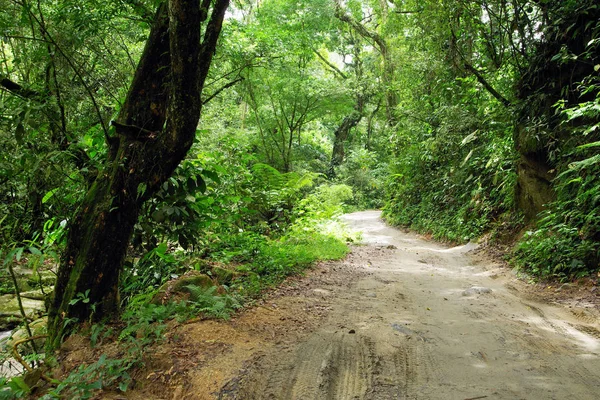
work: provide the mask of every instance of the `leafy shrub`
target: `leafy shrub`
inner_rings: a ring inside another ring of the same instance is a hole
[[[592,274],[600,269],[600,140],[600,81],[598,77],[600,41],[600,23],[597,16],[600,9],[594,2],[559,2],[553,5],[559,16],[547,30],[550,40],[542,44],[531,68],[531,73],[522,89],[528,96],[523,112],[542,114],[539,124],[537,143],[538,150],[545,154],[558,174],[553,183],[555,197],[541,214],[534,229],[527,233],[517,247],[514,260],[516,264],[536,275],[566,279]],[[540,85],[526,86],[539,77],[543,77]],[[567,27],[574,30],[570,35],[563,35]],[[549,84],[544,80],[550,76],[553,82]],[[570,79],[560,78],[565,72]],[[548,54],[552,55],[551,60],[547,59]]]
[[[261,217],[262,221],[266,222],[270,228],[280,231],[292,221],[292,211],[298,203],[309,191],[313,187],[318,175],[313,173],[305,173],[303,174],[295,172],[281,173],[274,168],[266,164],[259,163],[252,166],[252,172],[253,178],[251,188],[253,202],[248,206],[253,210]]]
[[[354,194],[352,198],[348,203],[359,209],[377,209],[383,207],[385,198],[384,193],[385,178],[388,176],[388,164],[385,162],[381,162],[381,154],[362,148],[358,148],[351,151],[345,161],[339,169],[339,180],[352,187]]]
[[[218,173],[213,170],[210,164],[210,158],[196,157],[185,160],[162,186],[152,199],[145,203],[138,222],[135,227],[134,240],[134,245],[148,249],[156,247],[159,242],[168,240],[177,243],[185,249],[200,245],[196,239],[213,221],[218,216],[223,214],[214,196],[209,195],[214,192],[214,186],[221,184]],[[137,190],[143,195],[144,186]]]
[[[220,295],[216,293],[217,287],[215,286],[204,288],[192,285],[185,286],[189,290],[190,296],[188,303],[194,309],[205,315],[217,318],[225,319],[229,319],[231,313],[235,310],[240,308],[241,306],[240,302],[234,297],[227,294]]]
[[[67,398],[88,399],[93,397],[98,390],[109,388],[114,386],[124,393],[132,380],[128,372],[138,361],[127,358],[123,359],[110,359],[103,355],[95,362],[88,365],[80,365],[76,370],[71,372],[57,387],[49,391],[42,399],[46,400]]]
[[[32,390],[25,382],[23,378],[19,376],[8,379],[4,377],[0,377],[0,400],[11,400],[21,398],[27,395]]]
[[[419,231],[432,233],[435,238],[463,242],[480,236],[505,214],[513,209],[516,178],[514,170],[514,152],[509,123],[484,126],[471,115],[457,109],[446,109],[445,122],[437,136],[431,136],[406,145],[401,154],[391,165],[391,170],[386,187],[388,199],[384,208],[384,216],[390,223],[410,227]],[[456,121],[462,115],[462,121]]]
[[[317,187],[315,191],[299,202],[296,213],[299,217],[303,219],[302,223],[307,226],[319,220],[325,220],[340,215],[344,212],[344,204],[353,198],[353,191],[350,186],[343,184],[332,185],[324,184]],[[301,223],[299,220],[295,223]]]
[[[121,282],[121,291],[123,299],[126,302],[134,295],[152,290],[160,286],[168,280],[173,278],[182,272],[181,262],[169,249],[167,243],[163,242],[148,252],[135,262],[126,264],[124,270]]]

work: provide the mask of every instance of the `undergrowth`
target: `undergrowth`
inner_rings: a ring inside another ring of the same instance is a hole
[[[430,139],[411,144],[402,150],[403,155],[392,164],[386,188],[388,199],[384,208],[384,218],[393,225],[405,226],[422,233],[431,234],[435,239],[461,243],[477,238],[492,228],[496,224],[505,222],[514,206],[514,188],[516,181],[516,175],[513,171],[513,158],[512,141],[508,138],[509,128],[505,125],[496,128],[505,128],[501,133],[493,131],[487,132],[476,129],[479,123],[473,122],[474,126],[462,128],[467,132],[474,130],[463,137],[449,136],[445,137],[441,135],[434,141]]]
[[[95,397],[102,390],[127,391],[132,381],[132,371],[144,365],[145,360],[151,357],[153,345],[164,340],[170,320],[184,321],[195,317],[227,319],[247,302],[262,295],[266,289],[280,283],[289,275],[301,273],[317,261],[343,258],[348,252],[347,241],[357,240],[337,218],[343,211],[343,203],[352,197],[352,190],[346,185],[322,185],[295,200],[293,207],[285,212],[285,218],[277,218],[277,234],[266,235],[263,229],[245,229],[248,225],[219,225],[219,231],[202,236],[204,247],[198,252],[193,245],[187,251],[168,241],[161,242],[141,256],[130,261],[122,280],[122,287],[124,311],[118,324],[92,324],[84,334],[89,335],[91,347],[101,349],[104,344],[118,342],[119,357],[103,355],[93,363],[80,366],[45,394],[44,399],[75,398],[83,399]],[[183,286],[186,296],[159,305],[154,301],[161,286],[169,280],[178,278],[190,270],[196,270],[210,275],[215,284],[208,287],[189,285]],[[210,267],[215,265],[233,266],[226,282]],[[26,393],[28,389],[15,387],[19,392],[9,388],[5,393],[17,397]],[[262,206],[267,207],[271,203],[276,210],[284,204],[272,197]],[[287,186],[281,195],[289,199],[291,189]],[[297,186],[299,190],[306,190],[303,184]]]
[[[558,174],[553,183],[555,198],[541,214],[534,228],[528,232],[515,251],[514,262],[525,270],[539,276],[563,279],[579,278],[593,275],[600,270],[600,93],[600,80],[596,74],[587,77],[578,85],[577,92],[580,97],[577,101],[560,100],[553,106],[561,123],[554,129],[568,135],[570,139],[560,144],[555,156]],[[593,39],[587,43],[586,50],[580,57],[593,65],[598,62],[598,51],[600,47],[600,23],[596,22],[594,30]],[[597,64],[594,71],[600,68]]]

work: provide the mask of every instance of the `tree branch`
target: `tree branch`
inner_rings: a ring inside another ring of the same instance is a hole
[[[345,13],[342,9],[339,1],[336,0],[335,15],[339,20],[347,23],[362,36],[365,38],[369,38],[375,42],[379,48],[380,53],[387,54],[387,45],[384,39],[376,32],[370,31],[361,24]]]
[[[424,7],[422,6],[415,10],[406,11],[396,10],[395,10],[392,12],[399,14],[411,14],[420,13],[424,11]],[[395,0],[387,0],[391,3],[395,5],[393,6],[399,6],[397,5]]]
[[[423,12],[425,10],[423,8],[416,10],[404,11],[394,10],[394,13],[401,14],[414,14]]]
[[[513,104],[503,96],[489,84],[481,72],[468,62],[466,58],[459,49],[457,45],[455,49],[461,60],[462,60],[464,69],[468,72],[474,75],[480,84],[494,97],[499,101],[506,107],[509,107]],[[458,42],[457,36],[453,28],[450,29],[454,43]]]
[[[216,0],[213,6],[211,17],[207,24],[201,46],[199,57],[199,66],[201,73],[199,79],[200,86],[198,89],[202,91],[212,59],[216,51],[216,47],[219,35],[220,35],[225,13],[229,5],[229,0]]]
[[[61,48],[43,24],[31,10],[28,10],[31,19],[35,21],[40,28],[45,39],[56,48],[56,50],[60,53],[71,68],[83,86],[90,97],[91,100],[94,107],[108,144],[110,145],[111,141],[108,133],[108,129],[103,118],[98,104],[92,91],[79,70],[74,63]]]
[[[148,8],[146,6],[142,1],[136,0],[126,0],[125,3],[129,5],[141,18],[142,21],[151,24],[154,22],[154,15],[152,11]]]
[[[142,141],[155,139],[159,133],[157,132],[151,131],[144,128],[132,125],[123,124],[113,120],[111,120],[110,125],[115,127],[117,134],[127,137],[128,139]]]
[[[341,78],[345,80],[347,79],[347,75],[346,75],[336,66],[325,58],[320,52],[313,48],[312,50],[319,58],[324,63],[336,74],[340,76]]]
[[[481,72],[475,68],[470,64],[465,62],[464,67],[467,71],[473,74],[482,86],[494,97],[499,101],[506,107],[509,107],[513,104],[509,100],[504,97],[496,90],[491,86],[483,76]]]
[[[206,104],[214,98],[223,91],[227,89],[244,80],[244,79],[245,78],[240,76],[234,80],[229,82],[220,88],[218,89],[206,99],[202,101],[202,104]]]
[[[2,75],[0,75],[0,87],[14,95],[15,95],[24,99],[32,99],[43,102],[41,98],[42,97],[40,93],[31,89],[26,88]]]

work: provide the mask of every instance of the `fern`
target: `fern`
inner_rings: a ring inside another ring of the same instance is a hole
[[[216,293],[217,287],[213,286],[207,288],[203,288],[195,285],[189,285],[184,287],[189,291],[190,295],[189,303],[197,310],[203,313],[203,314],[217,318],[228,319],[233,311],[241,307],[239,301],[232,296],[228,295],[220,295]]]
[[[258,163],[252,166],[252,170],[255,180],[260,183],[263,188],[267,190],[276,190],[280,189],[284,186],[285,182],[285,176],[276,169],[266,164]]]

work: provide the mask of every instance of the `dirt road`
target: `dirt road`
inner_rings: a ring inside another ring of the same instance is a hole
[[[533,302],[530,297],[514,289],[514,279],[497,265],[486,263],[474,264],[467,252],[473,249],[472,245],[448,248],[386,226],[379,220],[380,212],[370,211],[348,215],[347,220],[352,226],[363,231],[364,245],[361,249],[363,256],[352,261],[361,273],[350,286],[342,290],[333,285],[310,288],[312,294],[320,296],[328,307],[327,315],[311,331],[298,339],[266,347],[221,390],[220,398],[253,399],[532,399],[600,399],[600,344],[596,310],[576,309]]]

